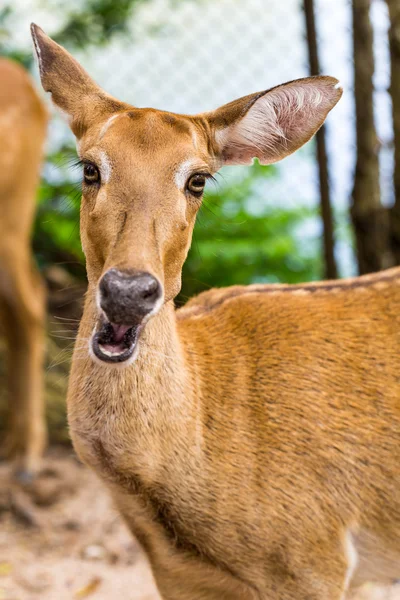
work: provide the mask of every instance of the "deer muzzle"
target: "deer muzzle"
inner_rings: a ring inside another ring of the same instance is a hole
[[[104,362],[121,364],[133,358],[140,332],[150,317],[158,312],[163,300],[163,293],[161,284],[154,276],[146,272],[128,272],[112,268],[107,271],[100,281],[98,299],[101,315],[95,332],[91,341],[91,347],[96,358]]]

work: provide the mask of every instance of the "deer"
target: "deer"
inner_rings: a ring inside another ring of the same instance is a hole
[[[314,135],[343,93],[336,78],[322,76],[299,79],[236,100],[212,111],[190,116],[126,104],[103,91],[69,53],[33,24],[32,33],[43,88],[66,117],[75,136],[82,170],[81,239],[86,259],[88,289],[73,358],[67,401],[70,431],[77,454],[105,483],[122,517],[148,557],[160,595],[165,600],[340,600],[350,597],[366,581],[389,582],[400,576],[400,274],[399,268],[357,278],[301,284],[256,284],[205,291],[177,310],[173,302],[181,287],[181,274],[207,180],[223,165],[249,165],[255,157],[263,164],[275,163],[298,149]]]
[[[38,187],[48,118],[46,109],[25,69],[15,62],[4,58],[0,58],[0,129],[3,142],[0,149],[0,325],[3,330],[8,351],[7,377],[8,383],[9,424],[6,437],[2,446],[2,456],[13,460],[15,475],[25,480],[31,477],[38,470],[47,439],[44,411],[43,384],[43,368],[45,345],[45,318],[46,296],[44,284],[32,257],[31,244],[31,232],[35,211],[36,191]]]

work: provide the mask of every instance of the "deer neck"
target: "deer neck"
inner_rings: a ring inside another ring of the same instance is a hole
[[[89,293],[76,345],[71,373],[68,397],[68,410],[71,433],[76,449],[84,460],[93,464],[93,448],[99,443],[118,460],[118,455],[134,457],[136,464],[132,465],[136,470],[143,463],[148,467],[150,462],[165,461],[170,449],[175,448],[177,441],[181,438],[184,448],[197,443],[192,437],[199,437],[199,431],[193,382],[185,362],[183,345],[179,338],[173,302],[166,304],[146,325],[140,337],[138,355],[134,363],[125,368],[109,367],[94,362],[87,354],[87,342],[96,321],[97,313],[93,295]]]

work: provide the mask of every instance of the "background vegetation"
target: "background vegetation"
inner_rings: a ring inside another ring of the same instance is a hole
[[[298,236],[299,227],[318,215],[318,211],[302,206],[274,206],[254,210],[254,197],[265,191],[264,181],[277,176],[274,169],[256,164],[238,178],[221,179],[217,187],[209,188],[196,229],[194,243],[185,269],[184,286],[179,301],[207,287],[259,281],[284,281],[291,282],[337,276],[338,270],[335,261],[335,244],[344,239],[351,243],[354,230],[359,271],[364,273],[399,263],[399,166],[398,155],[400,118],[399,97],[399,12],[397,0],[387,0],[391,26],[389,33],[392,69],[392,93],[395,166],[393,174],[394,206],[382,206],[379,157],[380,143],[377,137],[373,111],[374,75],[373,30],[370,18],[371,0],[352,0],[353,19],[354,93],[356,112],[357,161],[349,215],[332,210],[329,191],[329,170],[323,131],[317,137],[317,151],[323,227],[320,235],[306,241]],[[73,180],[69,167],[75,157],[75,148],[63,145],[48,155],[38,196],[38,211],[33,238],[33,247],[39,264],[43,269],[55,263],[60,264],[77,278],[84,278],[83,257],[79,240],[79,172]],[[52,36],[73,51],[107,45],[113,37],[131,35],[129,24],[137,9],[150,0],[86,0],[69,4],[56,0],[50,1],[52,11],[62,14],[62,23]],[[6,2],[0,10],[0,54],[10,57],[32,68],[32,51],[22,51],[13,45],[10,32],[17,8],[13,2]],[[318,40],[315,18],[314,0],[305,0],[303,6],[306,27],[310,73],[317,74],[320,70]],[[197,0],[170,0],[170,8]],[[349,226],[350,214],[355,229]]]
[[[341,275],[336,263],[341,244],[353,245],[360,274],[400,263],[400,243],[399,148],[400,144],[399,67],[400,12],[398,0],[387,0],[390,48],[393,137],[389,144],[395,163],[390,176],[394,202],[389,206],[382,202],[380,154],[383,146],[376,133],[373,34],[370,15],[372,0],[349,0],[353,27],[354,89],[350,90],[355,106],[354,132],[356,140],[354,183],[347,209],[332,208],[328,157],[322,129],[307,156],[318,164],[320,199],[320,207],[300,202],[294,197],[281,204],[268,201],[268,185],[280,176],[277,167],[262,167],[256,161],[252,167],[235,171],[223,171],[216,184],[208,187],[195,229],[193,244],[184,268],[183,287],[177,303],[182,304],[191,296],[209,287],[260,282],[299,282]],[[76,151],[69,141],[62,140],[48,151],[38,194],[38,208],[33,234],[33,247],[35,256],[48,284],[51,339],[48,358],[50,395],[63,399],[65,386],[58,389],[59,378],[51,378],[55,368],[65,377],[67,372],[60,365],[69,359],[70,345],[54,319],[79,319],[79,303],[85,288],[85,267],[79,237],[80,171],[71,168],[76,160]],[[132,45],[136,40],[129,26],[137,10],[155,0],[83,0],[67,3],[57,0],[46,0],[45,5],[60,17],[58,29],[51,31],[53,37],[73,52],[105,48],[116,38],[124,38]],[[15,45],[11,34],[13,25],[18,19],[18,5],[7,0],[0,9],[0,54],[14,59],[33,71],[33,53]],[[318,74],[320,70],[318,31],[313,0],[304,0],[299,18],[304,19],[310,74]],[[171,9],[193,3],[208,0],[165,0]],[[54,430],[63,432],[63,420],[55,413]],[[162,35],[154,26],[151,35]],[[71,325],[73,331],[76,321],[62,321]],[[306,229],[312,229],[314,234],[305,236]]]
[[[318,217],[318,210],[303,206],[289,207],[269,206],[254,210],[255,200],[269,179],[277,176],[276,169],[255,163],[250,169],[242,169],[239,177],[221,177],[216,184],[208,188],[195,231],[194,242],[184,270],[183,287],[178,303],[208,287],[260,281],[278,281],[297,282],[320,278],[324,272],[319,239],[306,244],[297,233],[304,222]],[[43,271],[53,264],[58,264],[79,279],[84,279],[83,256],[79,239],[80,173],[71,176],[71,167],[76,157],[75,149],[68,145],[63,145],[54,152],[48,154],[38,195],[38,208],[33,237],[33,246],[36,258]],[[128,23],[138,6],[147,0],[86,0],[70,7],[56,0],[53,8],[64,13],[64,24],[52,37],[72,50],[104,45],[114,36],[126,36]],[[28,68],[33,68],[32,52],[23,52],[13,47],[7,34],[13,17],[14,5],[8,2],[0,11],[0,53],[19,61]],[[350,230],[344,226],[343,231],[347,237]]]

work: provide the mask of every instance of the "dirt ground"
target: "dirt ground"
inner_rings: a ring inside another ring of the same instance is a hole
[[[160,600],[147,563],[140,549],[115,511],[105,488],[89,470],[78,463],[71,451],[53,450],[46,460],[43,470],[35,483],[22,486],[12,483],[9,467],[0,463],[0,600],[74,600],[78,599],[101,600]],[[400,600],[400,592],[396,586],[388,590],[377,590],[367,586],[356,600]]]
[[[10,471],[5,465],[0,465],[0,600],[71,600],[87,598],[91,600],[159,600],[148,565],[140,549],[115,511],[106,491],[94,475],[86,468],[78,464],[73,455],[65,452],[54,454],[47,459],[44,471],[35,484],[22,487],[10,483]]]

